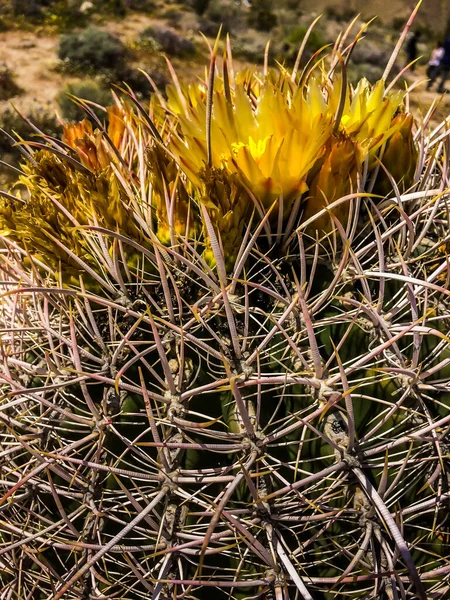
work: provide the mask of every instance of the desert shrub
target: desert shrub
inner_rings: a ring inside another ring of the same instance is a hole
[[[199,20],[199,31],[206,36],[215,37],[219,30],[220,24],[209,19],[203,16]],[[222,30],[226,33],[230,33],[231,28],[226,26],[222,26]]]
[[[192,7],[198,15],[203,15],[208,8],[209,4],[210,4],[210,0],[189,0],[188,5]]]
[[[299,26],[291,29],[286,37],[286,42],[297,49],[301,44],[307,31],[307,27]],[[326,43],[320,31],[316,28],[311,31],[311,32],[308,38],[307,47],[310,51],[314,52],[318,50],[323,47]]]
[[[16,82],[16,77],[12,70],[5,64],[0,67],[0,101],[9,99],[20,94],[23,90]]]
[[[106,15],[123,16],[129,11],[151,12],[155,10],[156,5],[154,0],[32,0],[0,0],[0,30],[5,30],[17,25],[27,28],[36,24],[42,24],[56,31],[69,31],[76,27],[87,26],[91,13],[101,18]]]
[[[61,127],[54,113],[49,106],[41,106],[32,108],[26,116],[33,124],[37,128],[46,135],[58,138],[61,136]],[[11,107],[7,107],[0,115],[0,128],[14,137],[14,133],[24,139],[28,139],[36,133],[24,119]],[[12,155],[14,159],[18,159],[20,155],[18,148],[14,146],[9,138],[3,134],[0,135],[0,154],[8,153]]]
[[[356,15],[357,11],[350,7],[331,5],[326,7],[325,12],[328,19],[334,20],[340,22],[348,22],[352,20]]]
[[[349,82],[350,81],[355,84],[363,77],[373,84],[377,81],[381,79],[383,74],[384,68],[380,65],[368,63],[360,63],[356,64],[351,64],[348,73]]]
[[[63,31],[84,25],[88,16],[79,10],[84,0],[73,1],[61,0],[11,0],[11,13],[14,19],[14,23],[25,27],[36,24],[43,24],[59,31]]]
[[[11,6],[9,2],[5,1],[4,3],[0,2],[0,32],[7,31],[12,26],[12,21],[11,17],[12,15],[12,11]]]
[[[285,0],[284,5],[287,10],[298,12],[302,4],[298,1],[300,0]]]
[[[131,88],[136,96],[139,98],[144,98],[149,96],[154,90],[147,78],[139,68],[131,68],[124,75],[122,82]],[[165,87],[169,82],[169,80],[163,72],[157,68],[156,69],[151,66],[149,66],[142,69],[144,71],[152,78],[159,91],[164,91]]]
[[[168,27],[160,26],[155,27],[153,26],[145,29],[140,36],[141,40],[150,42],[153,40],[162,51],[171,56],[177,56],[179,57],[191,55],[195,53],[195,44],[190,40],[182,36],[173,29]]]
[[[1,3],[0,4],[0,16],[6,16],[10,14],[11,12],[11,1],[6,0]]]
[[[218,0],[209,4],[204,14],[204,19],[201,23],[201,31],[207,35],[216,35],[219,26],[222,25],[222,32],[229,32],[234,31],[239,28],[240,21],[242,17],[238,5],[234,3],[230,3],[223,0]]]
[[[421,42],[435,42],[437,38],[447,38],[450,34],[450,16],[449,16],[446,23],[443,20],[438,28],[433,28],[422,22],[414,22],[414,30],[421,33]],[[402,31],[407,21],[408,17],[407,13],[394,17],[391,22],[390,28],[395,31]]]
[[[365,40],[364,44],[357,44],[351,56],[351,61],[356,64],[362,64],[381,65],[386,64],[387,60],[389,57],[389,50],[384,49],[383,47],[376,43]]]
[[[102,86],[97,82],[93,80],[83,80],[78,82],[70,83],[58,94],[56,99],[61,111],[63,118],[70,121],[77,121],[82,119],[87,116],[83,109],[74,101],[73,96],[85,100],[91,101],[103,106],[111,105],[112,101],[111,93],[107,88]],[[105,113],[101,110],[91,106],[92,110],[100,119],[104,118]]]
[[[240,34],[233,38],[233,55],[237,58],[252,62],[256,64],[261,64],[264,60],[264,55],[265,49],[268,39],[267,34],[264,34],[253,29],[247,29],[244,33]],[[272,43],[271,46],[272,52],[274,52],[274,46]]]
[[[390,54],[388,49],[383,45],[369,39],[365,39],[364,44],[358,43],[352,53],[349,65],[349,77],[351,81],[356,82],[364,76],[369,82],[374,83],[382,77],[384,69],[383,65],[387,63]],[[399,72],[399,65],[393,65],[391,73],[393,76]]]
[[[248,16],[248,22],[251,27],[261,31],[271,31],[277,24],[277,15],[271,10],[272,3],[268,0],[258,0],[252,3],[252,6]]]
[[[341,18],[340,12],[338,10],[334,5],[331,5],[326,7],[325,12],[327,18],[331,20],[334,20],[339,21]]]
[[[137,11],[146,12],[152,12],[155,10],[156,6],[155,2],[152,0],[126,0],[126,8]]]
[[[176,28],[179,27],[183,20],[185,13],[177,7],[169,7],[161,14],[162,18],[166,19],[171,26]]]
[[[24,16],[30,18],[37,18],[42,17],[45,7],[48,4],[38,0],[12,0],[11,4],[13,13],[16,16]]]
[[[399,16],[392,18],[391,27],[395,30],[402,30],[405,24],[406,19],[403,17]]]
[[[278,39],[278,50],[277,59],[280,61],[289,65],[294,63],[305,35],[307,31],[307,27],[298,26],[296,27],[283,29]],[[308,60],[312,55],[316,51],[323,47],[326,43],[320,31],[317,28],[313,30],[308,38],[305,51],[303,55],[302,61]]]
[[[78,71],[87,71],[91,74],[103,70],[119,73],[124,69],[127,55],[126,49],[122,42],[115,36],[107,32],[92,27],[88,27],[80,32],[73,32],[62,35],[59,43],[58,54],[59,58],[63,61],[69,70]]]

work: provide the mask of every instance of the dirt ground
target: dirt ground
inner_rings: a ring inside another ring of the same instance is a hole
[[[54,70],[57,60],[56,54],[58,38],[54,36],[37,36],[31,32],[19,31],[7,31],[0,34],[1,59],[7,66],[13,70],[17,77],[17,81],[24,90],[23,94],[14,98],[12,102],[20,109],[27,109],[31,104],[45,105],[53,100],[63,83],[63,77]],[[0,110],[10,103],[6,101],[0,103]]]
[[[0,102],[0,112],[12,102],[18,109],[27,112],[32,106],[43,106],[50,105],[56,109],[55,97],[62,87],[76,78],[68,77],[57,72],[56,68],[58,61],[57,52],[59,36],[38,34],[28,31],[12,31],[0,32],[0,46],[1,50],[0,61],[13,70],[17,77],[17,82],[25,92],[9,101]],[[133,40],[144,29],[156,21],[145,15],[130,15],[125,21],[112,21],[97,27],[110,31],[126,42]]]

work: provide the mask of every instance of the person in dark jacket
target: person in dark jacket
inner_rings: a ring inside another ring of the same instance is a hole
[[[442,77],[438,86],[438,93],[445,93],[445,84],[450,74],[450,36],[445,39],[443,46],[444,51],[441,59],[439,65],[433,74],[427,86],[428,91],[431,88],[437,78]]]
[[[420,37],[420,31],[412,33],[408,40],[405,48],[407,56],[407,64],[409,64],[417,59],[417,43]],[[413,63],[410,68],[411,72],[414,72],[415,70],[416,63]]]

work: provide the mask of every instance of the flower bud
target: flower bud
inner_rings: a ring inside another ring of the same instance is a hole
[[[320,168],[313,177],[307,197],[306,205],[303,216],[303,222],[312,217],[335,201],[355,191],[357,183],[357,174],[361,166],[361,152],[357,143],[349,138],[332,136],[327,146],[327,151]],[[337,218],[345,229],[349,212],[349,201],[343,203],[336,207],[331,209],[329,213],[318,216],[306,230],[311,234],[316,230],[322,234],[332,232],[336,227],[333,217]]]
[[[403,113],[396,116],[392,122],[392,126],[400,126],[387,141],[385,151],[381,160],[384,166],[396,183],[399,189],[400,193],[404,192],[412,185],[417,162],[417,149],[414,141],[412,129],[414,124],[413,115]],[[374,191],[382,196],[392,194],[392,183],[384,169],[380,168]]]

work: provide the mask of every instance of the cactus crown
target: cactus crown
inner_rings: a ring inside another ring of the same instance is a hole
[[[17,206],[4,199],[1,209],[3,234],[29,243],[32,238],[35,247],[53,256],[54,271],[61,260],[66,260],[69,274],[77,267],[53,240],[56,236],[70,251],[92,265],[97,262],[80,227],[97,226],[118,230],[145,244],[152,230],[164,245],[173,244],[179,235],[203,246],[203,257],[210,266],[216,264],[208,226],[214,229],[229,272],[232,268],[250,220],[254,229],[269,211],[269,220],[289,224],[283,231],[285,239],[300,223],[314,219],[309,232],[325,237],[335,230],[334,218],[346,221],[351,200],[330,211],[326,208],[341,198],[366,191],[384,195],[394,187],[403,192],[412,184],[417,162],[417,147],[413,140],[414,117],[405,110],[402,92],[387,91],[383,79],[372,85],[363,78],[355,88],[347,82],[345,61],[340,55],[340,46],[327,58],[297,74],[279,66],[262,74],[250,70],[234,73],[229,51],[223,56],[221,77],[215,76],[216,43],[208,81],[183,86],[177,80],[167,88],[167,100],[154,95],[149,114],[131,98],[132,102],[116,99],[116,105],[108,110],[108,127],[93,129],[90,120],[65,126],[64,147],[41,150],[26,167],[22,181],[29,189],[31,201]],[[150,206],[136,206],[135,189],[146,187],[145,196]],[[67,210],[67,218],[61,220],[59,203]],[[131,170],[135,178],[127,180]]]

